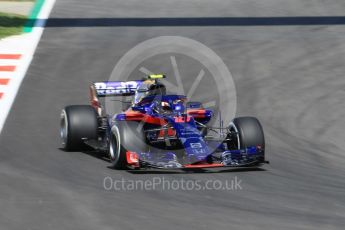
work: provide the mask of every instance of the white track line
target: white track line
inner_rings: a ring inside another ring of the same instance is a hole
[[[11,108],[20,86],[22,81],[23,80],[34,55],[37,46],[39,42],[44,29],[44,26],[47,20],[56,0],[45,0],[45,1],[38,15],[33,30],[29,33],[23,34],[18,36],[14,36],[1,40],[0,41],[0,54],[20,54],[23,56],[18,60],[0,59],[0,65],[15,65],[17,69],[13,72],[0,72],[0,78],[10,78],[9,84],[5,86],[1,84],[0,91],[4,93],[2,98],[0,100],[0,133],[1,131]]]

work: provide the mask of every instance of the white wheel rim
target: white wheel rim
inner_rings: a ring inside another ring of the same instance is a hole
[[[116,163],[118,161],[120,152],[120,148],[119,131],[117,127],[113,125],[112,132],[113,137],[111,137],[109,147],[110,158],[113,163]],[[116,142],[116,150],[114,147],[114,141],[117,141]],[[116,139],[114,140],[114,137],[115,135]],[[117,135],[114,134],[116,133]]]
[[[67,116],[65,110],[63,110],[61,114],[60,127],[60,135],[62,142],[62,146],[65,147],[66,147],[67,140],[68,134],[68,125]]]
[[[237,134],[236,137],[237,135],[237,146],[239,150],[241,149],[240,144],[240,140],[238,130],[234,123],[232,122],[230,122],[229,127],[229,129],[233,128]]]

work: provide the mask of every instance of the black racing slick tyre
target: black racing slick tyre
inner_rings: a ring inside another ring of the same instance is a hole
[[[260,147],[263,152],[265,149],[265,141],[263,129],[260,123],[257,118],[253,117],[240,117],[233,119],[233,120],[230,124],[230,131],[238,132],[237,133],[236,138],[234,138],[234,144],[238,149],[242,149],[253,146]]]
[[[127,151],[138,153],[145,152],[146,148],[145,136],[143,130],[138,122],[132,121],[121,121],[114,125],[111,130],[111,134],[109,140],[109,157],[113,167],[116,169],[127,169],[128,167],[126,156]]]
[[[62,146],[64,150],[71,151],[79,151],[85,148],[86,146],[84,143],[85,140],[90,140],[97,139],[97,135],[98,123],[97,114],[95,110],[92,106],[86,105],[72,105],[64,108],[61,113],[60,128],[60,134],[62,142]]]

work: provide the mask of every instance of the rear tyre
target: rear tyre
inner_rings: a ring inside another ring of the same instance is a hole
[[[90,140],[93,139],[97,139],[97,135],[98,123],[97,114],[95,110],[92,106],[86,105],[72,105],[64,108],[61,113],[60,126],[60,134],[62,142],[62,146],[64,150],[71,151],[79,151],[85,148],[84,139]]]
[[[237,135],[232,135],[232,141],[231,146],[233,146],[237,148],[238,149],[242,149],[253,146],[259,147],[260,146],[264,154],[265,148],[265,142],[263,129],[260,123],[257,118],[253,117],[239,117],[234,119],[233,120],[229,126],[230,131],[236,132],[239,134]]]
[[[113,167],[116,169],[127,169],[128,167],[126,156],[127,151],[134,152],[138,154],[145,151],[147,146],[145,140],[145,136],[143,131],[138,122],[132,121],[123,121],[118,123],[112,127],[111,134],[109,140],[109,157]]]

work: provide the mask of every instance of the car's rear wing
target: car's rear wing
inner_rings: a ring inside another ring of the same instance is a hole
[[[140,84],[146,80],[134,80],[132,81],[109,81],[95,82],[90,85],[90,102],[92,106],[96,109],[100,116],[101,116],[103,111],[100,103],[99,100],[100,97],[121,96],[130,96],[135,95],[137,89]],[[160,78],[165,78],[165,75],[161,74],[152,74],[147,76],[147,79],[153,80],[157,82]]]
[[[113,81],[95,82],[90,85],[90,101],[91,105],[95,108],[99,115],[102,116],[103,114],[103,110],[101,104],[99,100],[100,97],[121,96],[130,96],[135,94],[137,87],[144,81],[140,80],[136,80],[132,81]]]
[[[133,81],[111,81],[97,82],[93,83],[93,87],[97,96],[97,97],[118,96],[130,96],[135,94],[137,87],[144,81],[140,80],[135,80]]]

